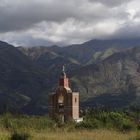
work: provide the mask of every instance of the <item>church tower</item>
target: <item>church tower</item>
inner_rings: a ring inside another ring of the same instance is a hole
[[[59,87],[69,87],[69,82],[65,72],[65,67],[63,65],[63,69],[62,72],[60,76],[59,83]]]
[[[65,72],[65,68],[64,65],[62,71],[60,75],[58,87],[54,93],[49,96],[49,104],[48,108],[49,110],[49,115],[52,119],[53,118],[59,117],[63,122],[68,120],[72,119],[76,121],[79,119],[79,93],[77,92],[72,92],[71,88],[69,86],[69,80]]]

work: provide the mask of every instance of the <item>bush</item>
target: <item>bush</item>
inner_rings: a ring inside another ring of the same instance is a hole
[[[140,137],[133,137],[135,138],[131,138],[130,140],[140,140]]]
[[[21,128],[26,129],[30,128],[33,129],[41,130],[42,129],[49,129],[53,127],[55,123],[53,122],[55,121],[53,121],[46,116],[35,116],[19,115],[4,115],[0,116],[0,123],[1,127],[5,128],[9,130],[17,130]]]
[[[9,129],[14,129],[18,126],[13,122],[12,118],[13,120],[13,116],[10,114],[6,114],[2,116],[2,124],[4,128]]]
[[[11,136],[10,140],[28,140],[30,136],[29,134],[24,132],[20,132],[14,131],[11,135]]]
[[[86,121],[86,123],[84,120],[83,122],[77,123],[75,127],[78,128],[82,128],[83,129],[84,128],[89,129],[93,129],[98,128],[98,124],[95,123],[95,125],[92,121],[92,124],[90,121]]]
[[[136,128],[136,126],[135,122],[131,120],[131,118],[124,113],[114,112],[106,112],[102,111],[104,112],[96,112],[94,115],[94,111],[91,115],[91,113],[85,116],[85,117],[84,121],[76,125],[77,128],[88,128],[90,129],[99,128],[116,129],[122,131],[129,131]]]

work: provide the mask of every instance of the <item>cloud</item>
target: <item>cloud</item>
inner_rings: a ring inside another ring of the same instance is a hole
[[[118,30],[109,38],[113,38],[126,39],[131,39],[140,38],[140,32],[139,34],[140,24],[138,23],[132,23],[134,22],[130,23],[125,26],[120,27],[119,30]]]
[[[124,36],[128,37],[132,37],[135,33],[139,34],[137,30],[140,24],[140,20],[139,16],[140,10],[139,6],[140,2],[137,0],[27,0],[23,0],[25,1],[19,0],[1,0],[0,7],[0,39],[7,41],[16,45],[26,45],[24,46],[33,45],[50,45],[52,44],[65,45],[73,43],[81,43],[88,40],[93,39],[106,39],[116,37],[118,38]],[[129,26],[129,32],[127,30]]]
[[[96,2],[94,1],[104,4],[102,5],[112,6],[110,7],[118,6],[122,4],[127,3],[132,0],[90,0],[92,2]]]

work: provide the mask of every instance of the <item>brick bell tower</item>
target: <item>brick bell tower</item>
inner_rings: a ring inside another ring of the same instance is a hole
[[[69,80],[65,72],[65,68],[64,65],[62,71],[60,75],[58,87],[55,92],[49,95],[49,105],[48,107],[49,111],[49,115],[51,118],[55,118],[58,117],[64,122],[68,120],[72,119],[76,121],[79,119],[79,93],[77,92],[72,92],[71,88],[69,86]]]
[[[65,71],[65,67],[63,65],[63,69],[59,79],[59,87],[69,87],[69,81],[66,75]]]

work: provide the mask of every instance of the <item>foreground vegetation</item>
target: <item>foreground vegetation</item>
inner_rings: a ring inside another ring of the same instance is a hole
[[[91,111],[83,112],[84,120],[83,122],[79,123],[72,122],[68,122],[64,124],[62,124],[59,120],[55,121],[50,120],[47,116],[37,116],[17,115],[7,114],[0,115],[0,140],[54,140],[110,140],[108,139],[115,140],[139,140],[140,138],[140,120],[139,113],[113,112],[101,111],[89,110]]]
[[[21,135],[21,132],[20,134],[16,134],[15,137],[11,137],[11,133],[7,131],[3,130],[0,133],[0,140],[10,140],[8,139],[15,140],[48,140],[139,140],[139,136],[136,132],[126,133],[124,134],[119,132],[107,130],[91,130],[93,131],[81,130],[81,131],[79,130],[71,132],[66,132],[61,130],[53,132],[54,131],[49,132],[51,131],[43,130],[38,131],[34,130],[29,130],[31,131],[26,132],[26,135],[29,135],[29,137],[23,137],[24,134]]]

